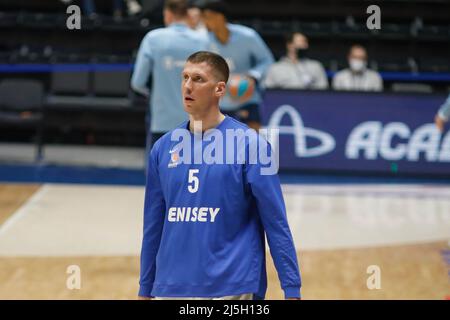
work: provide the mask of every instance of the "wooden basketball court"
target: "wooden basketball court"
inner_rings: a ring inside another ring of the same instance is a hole
[[[303,282],[302,293],[305,299],[444,299],[450,296],[449,267],[444,258],[449,249],[450,229],[450,187],[396,186],[303,186],[289,185],[283,187],[291,228],[297,248]],[[143,188],[82,185],[23,185],[5,184],[0,186],[0,299],[135,299],[138,288],[140,240],[142,225]],[[283,299],[274,265],[269,257],[268,262],[269,285],[267,299]],[[81,290],[69,290],[65,284],[69,276],[66,272],[69,265],[78,265],[81,271]],[[379,266],[381,288],[370,290],[367,286],[367,267]]]

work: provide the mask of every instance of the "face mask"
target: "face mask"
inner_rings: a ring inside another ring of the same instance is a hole
[[[306,58],[308,55],[308,48],[296,48],[297,59],[298,58]]]
[[[360,72],[364,70],[365,70],[367,63],[365,60],[357,59],[350,59],[349,61],[350,69],[355,72]]]

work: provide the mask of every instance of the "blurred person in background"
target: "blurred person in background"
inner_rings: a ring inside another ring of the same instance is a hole
[[[194,3],[201,10],[203,20],[209,32],[208,36],[209,40],[208,50],[219,54],[225,58],[229,66],[231,74],[231,78],[236,75],[241,75],[251,82],[251,86],[256,88],[249,99],[244,102],[234,100],[228,92],[223,99],[220,105],[222,112],[246,124],[253,129],[258,130],[261,125],[261,117],[259,107],[262,100],[259,85],[273,61],[273,57],[270,50],[258,33],[254,30],[246,26],[228,23],[227,19],[228,7],[224,1],[218,0],[201,0]]]
[[[264,81],[265,87],[270,88],[297,89],[328,89],[328,83],[326,73],[322,64],[318,61],[308,58],[309,43],[306,36],[298,32],[288,34],[285,38],[286,42],[286,56],[282,58],[270,68]]]
[[[378,72],[368,69],[367,64],[368,57],[366,49],[360,45],[353,45],[350,49],[348,56],[348,60],[349,68],[337,72],[333,79],[332,86],[334,90],[370,91],[383,91],[383,82],[381,77]]]
[[[201,18],[201,10],[197,7],[195,5],[195,1],[189,1],[188,16],[188,21],[187,19],[188,24],[192,29],[201,33],[205,36],[207,36],[208,32],[208,31],[204,23]]]
[[[179,89],[181,85],[181,74],[185,61],[192,53],[206,49],[208,39],[190,28],[187,23],[187,10],[188,6],[186,0],[165,0],[163,14],[166,27],[153,30],[146,34],[141,43],[138,53],[131,81],[132,89],[146,96],[150,96],[150,121],[147,139],[147,156],[152,145],[163,135],[187,119],[187,115],[183,109],[181,93]],[[151,91],[148,84],[150,77],[152,80]]]
[[[450,94],[447,99],[441,107],[435,117],[435,123],[440,132],[443,132],[445,127],[446,121],[447,123],[450,117]]]

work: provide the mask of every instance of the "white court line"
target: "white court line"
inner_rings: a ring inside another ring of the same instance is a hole
[[[406,187],[402,185],[387,185],[365,186],[350,185],[346,186],[339,186],[335,187],[331,186],[311,185],[310,186],[286,184],[282,185],[283,193],[299,193],[303,195],[318,195],[341,196],[349,196],[347,195],[360,196],[387,197],[409,197],[441,199],[445,200],[450,198],[450,188],[446,186],[410,185]]]
[[[447,241],[450,237],[450,188],[428,188],[417,186],[400,189],[404,193],[418,196],[419,192],[429,197],[414,197],[410,199],[387,197],[386,195],[399,190],[398,186],[364,188],[357,186],[342,189],[328,186],[309,187],[282,185],[285,196],[288,217],[292,234],[297,247],[302,251],[309,250],[327,250],[398,245],[439,241]],[[141,245],[142,217],[144,197],[144,187],[45,184],[0,227],[0,257],[7,256],[96,256],[139,255]],[[433,190],[441,195],[447,194],[448,198],[429,198],[434,194]],[[341,196],[333,196],[336,192],[345,191]]]
[[[4,223],[0,225],[0,237],[18,221],[24,217],[30,212],[29,208],[31,207],[41,200],[41,199],[45,194],[48,190],[47,185],[42,185],[27,201],[8,218]]]
[[[0,257],[7,256],[65,256],[98,255],[106,256],[113,255],[137,255],[140,249],[142,225],[142,214],[144,198],[144,187],[130,187],[79,185],[46,184],[45,189],[20,209],[27,210],[26,214],[18,212],[19,216],[0,234]]]

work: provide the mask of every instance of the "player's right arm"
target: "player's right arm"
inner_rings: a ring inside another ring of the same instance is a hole
[[[143,39],[139,48],[134,68],[133,74],[131,80],[131,85],[132,89],[146,96],[149,96],[150,91],[147,85],[148,80],[152,71],[153,63],[152,50],[151,52],[149,36],[150,35],[146,35]]]
[[[161,185],[159,176],[158,163],[158,159],[159,141],[157,141],[151,152],[148,163],[146,189],[145,190],[144,212],[143,237],[140,264],[140,282],[139,297],[151,297],[151,293],[155,277],[156,267],[156,258],[161,239],[166,207]]]
[[[435,117],[435,123],[439,130],[442,132],[444,131],[445,124],[448,120],[450,117],[450,94],[447,99],[443,105],[440,108],[436,116]]]

